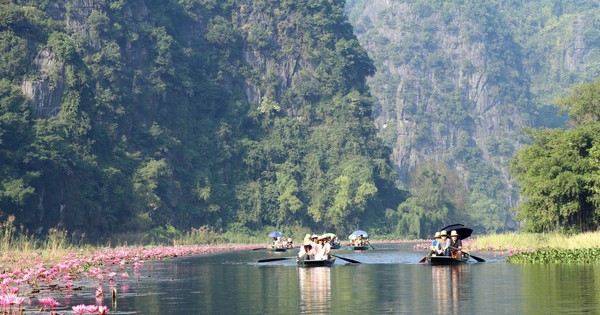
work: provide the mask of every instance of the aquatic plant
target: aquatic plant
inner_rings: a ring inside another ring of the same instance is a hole
[[[569,249],[545,248],[543,249],[517,252],[507,257],[507,261],[514,263],[525,263],[548,264],[583,264],[596,263],[600,262],[600,248]]]

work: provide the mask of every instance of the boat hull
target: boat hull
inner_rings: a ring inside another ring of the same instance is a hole
[[[322,267],[331,266],[335,263],[335,259],[331,259],[333,260],[298,260],[297,263],[299,267]]]
[[[463,253],[461,258],[453,258],[449,256],[429,256],[426,260],[432,265],[455,265],[467,263],[468,259],[469,261],[470,256],[469,254]]]
[[[270,251],[277,252],[286,252],[287,250],[287,248],[269,248]]]
[[[367,250],[370,248],[367,246],[350,246],[350,249],[355,250]]]

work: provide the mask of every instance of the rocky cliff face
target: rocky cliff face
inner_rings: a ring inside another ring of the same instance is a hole
[[[487,34],[480,33],[481,23],[457,10],[453,12],[432,11],[424,15],[415,5],[381,0],[369,2],[355,22],[362,42],[378,62],[378,72],[369,82],[380,108],[376,121],[380,130],[385,134],[387,128],[395,128],[390,134],[398,135],[393,141],[395,163],[404,174],[426,160],[452,163],[459,168],[464,168],[455,156],[455,150],[466,141],[473,144],[495,168],[502,169],[503,158],[489,151],[486,144],[495,139],[514,139],[516,133],[529,124],[528,100],[526,90],[520,95],[512,96],[507,94],[514,92],[501,85],[527,83],[525,79],[521,82],[499,77],[496,71],[514,72],[514,76],[526,78],[520,59],[508,60],[494,53],[483,39]],[[518,49],[516,43],[509,37],[505,37],[502,49]],[[518,147],[519,141],[513,141],[513,150]],[[507,66],[507,60],[516,63]]]
[[[23,93],[31,100],[31,104],[34,118],[47,118],[53,116],[58,116],[60,112],[64,90],[64,63],[59,60],[53,52],[48,49],[42,49],[33,62],[33,65],[39,75],[39,79],[35,80],[24,80],[21,86]]]
[[[514,151],[521,147],[524,140],[521,129],[535,125],[535,117],[541,110],[536,108],[551,100],[548,95],[563,95],[569,85],[594,78],[590,69],[594,64],[594,48],[598,44],[589,44],[594,28],[587,27],[598,15],[590,12],[573,14],[567,11],[575,8],[560,7],[565,11],[554,10],[557,16],[545,16],[540,6],[549,4],[521,4],[518,8],[506,3],[497,4],[421,1],[349,1],[347,10],[358,37],[376,63],[378,73],[368,80],[378,107],[375,119],[381,135],[393,149],[392,159],[403,178],[416,168],[432,161],[444,163],[455,169],[471,192],[482,192],[501,206],[507,218],[509,209],[517,200],[507,168],[507,164]],[[569,74],[573,80],[565,81],[558,73]],[[485,185],[498,187],[485,190]]]

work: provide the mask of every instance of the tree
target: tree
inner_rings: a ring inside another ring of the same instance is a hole
[[[594,83],[574,87],[570,95],[560,100],[559,105],[568,111],[573,119],[574,127],[568,130],[558,129],[548,129],[530,132],[533,143],[521,149],[512,160],[510,170],[521,188],[522,201],[514,210],[526,230],[535,231],[548,231],[561,230],[582,232],[596,228],[600,218],[600,202],[598,173],[600,175],[600,166],[597,159],[600,140],[600,117],[597,112],[597,104],[600,104],[600,79]]]

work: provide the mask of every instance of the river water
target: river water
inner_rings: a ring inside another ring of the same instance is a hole
[[[426,253],[412,250],[412,244],[377,244],[375,250],[356,252],[343,249],[333,251],[339,256],[359,261],[363,264],[349,264],[339,258],[333,267],[298,268],[293,259],[257,264],[258,259],[294,256],[298,250],[281,253],[262,251],[228,252],[188,257],[181,257],[162,262],[146,263],[138,279],[130,279],[126,285],[117,285],[117,304],[110,309],[112,314],[378,314],[600,314],[600,265],[517,265],[508,263],[501,257],[496,258],[490,254],[477,253],[488,262],[482,263],[475,262],[458,266],[433,266],[417,263]]]

